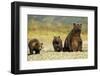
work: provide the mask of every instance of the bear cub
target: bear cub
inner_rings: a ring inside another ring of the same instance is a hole
[[[30,53],[29,55],[33,54],[33,50],[35,53],[36,54],[40,54],[40,49],[41,51],[43,47],[43,43],[40,43],[38,39],[33,39],[29,41],[28,45]]]
[[[54,36],[52,44],[53,44],[54,51],[57,52],[58,52],[62,51],[62,41],[60,37],[61,36]]]

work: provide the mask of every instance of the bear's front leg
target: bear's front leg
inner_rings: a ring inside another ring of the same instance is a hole
[[[79,44],[78,51],[81,51],[82,53],[82,41],[79,41]]]
[[[40,50],[35,50],[35,54],[40,54]]]
[[[30,55],[34,54],[33,53],[33,50],[31,48],[30,50]]]

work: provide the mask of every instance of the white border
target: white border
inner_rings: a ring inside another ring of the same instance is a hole
[[[23,6],[25,7],[20,7],[20,70],[38,69],[51,68],[69,67],[87,66],[93,66],[94,64],[94,11],[86,10],[81,10],[65,9],[50,8],[34,7],[27,7]],[[88,59],[79,59],[71,60],[73,59],[69,60],[61,60],[45,61],[34,61],[28,62],[27,59],[27,16],[28,14],[43,15],[53,15],[68,16],[79,16],[88,17]]]

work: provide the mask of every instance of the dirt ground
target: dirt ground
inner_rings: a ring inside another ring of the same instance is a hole
[[[84,49],[83,47],[83,52],[78,52],[80,51],[76,52],[54,52],[53,48],[48,47],[50,46],[48,44],[47,47],[42,50],[41,50],[40,54],[34,55],[36,54],[31,55],[28,55],[27,58],[28,61],[31,61],[36,60],[34,61],[41,60],[53,60],[66,59],[84,59],[88,58],[87,44],[86,40],[85,42],[84,40],[83,45]],[[52,49],[53,50],[48,50],[51,49]],[[50,49],[46,49],[48,48],[49,48]],[[28,52],[29,54],[29,51]]]

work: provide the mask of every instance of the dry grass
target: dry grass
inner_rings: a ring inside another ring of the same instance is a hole
[[[85,52],[69,52],[71,53],[67,52],[54,52],[53,46],[52,43],[53,37],[57,35],[58,37],[60,35],[63,42],[64,44],[64,39],[66,38],[66,34],[61,33],[49,32],[50,33],[46,32],[45,31],[45,35],[43,32],[44,31],[40,32],[41,33],[37,34],[39,32],[30,33],[29,36],[30,34],[29,38],[30,36],[29,40],[35,38],[39,39],[39,41],[43,42],[43,46],[44,48],[45,49],[41,50],[41,53],[37,55],[33,54],[33,55],[28,56],[27,60],[29,61],[38,60],[50,60],[65,59],[83,59],[88,57],[87,46],[87,42],[84,38],[85,41],[83,43],[83,51]],[[29,54],[29,51],[28,52]]]
[[[63,27],[55,27],[57,28],[53,27],[40,27],[36,26],[35,28],[35,25],[33,29],[33,27],[29,27],[28,32],[28,41],[32,39],[37,38],[41,43],[42,41],[44,49],[42,50],[41,50],[40,54],[36,55],[35,54],[31,55],[30,54],[27,58],[28,61],[39,60],[50,60],[65,59],[84,59],[88,58],[88,54],[87,49],[88,45],[87,44],[87,38],[88,40],[86,30],[85,32],[83,28],[82,30],[82,34],[81,35],[83,42],[83,49],[82,47],[83,51],[84,52],[69,52],[71,53],[67,52],[54,52],[53,45],[52,46],[52,41],[54,36],[60,36],[63,42],[64,45],[64,41],[66,37],[72,28],[73,27],[67,27],[69,28]],[[29,54],[29,49],[28,52]]]
[[[28,56],[28,61],[31,61],[36,60],[34,61],[41,60],[55,60],[60,59],[58,60],[63,59],[84,59],[88,58],[88,56],[87,52],[54,52],[50,51],[52,52],[48,51],[48,52],[41,51],[41,54],[35,55],[36,54]]]

